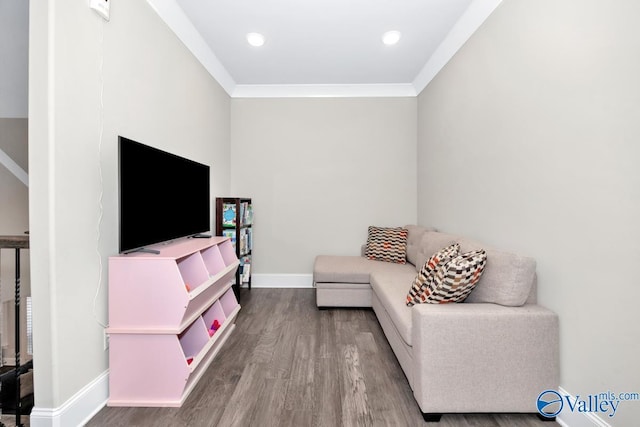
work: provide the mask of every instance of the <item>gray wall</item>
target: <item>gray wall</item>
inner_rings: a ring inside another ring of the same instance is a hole
[[[35,370],[36,408],[57,408],[108,369],[107,354],[103,349],[103,324],[107,322],[107,259],[118,251],[117,168],[117,136],[121,135],[212,165],[212,192],[227,192],[229,188],[229,125],[230,101],[227,95],[144,1],[119,2],[111,7],[111,22],[105,22],[82,2],[33,2],[31,6],[29,127],[30,143],[30,207],[32,282],[34,300],[35,356],[39,368]]]
[[[636,366],[640,353],[640,319],[637,307],[640,296],[635,267],[640,259],[640,177],[637,164],[640,157],[640,29],[637,24],[640,3],[631,0],[614,2],[584,1],[505,1],[418,97],[418,222],[472,237],[493,245],[534,256],[538,260],[539,302],[560,314],[561,336],[561,386],[572,395],[606,392],[639,392],[640,372]],[[615,417],[600,416],[613,426],[633,426],[640,417],[640,402],[622,402]]]
[[[27,118],[28,78],[28,36],[29,0],[1,0],[0,5],[0,57],[2,61],[0,68],[0,118]]]
[[[6,168],[0,163],[0,235],[21,235],[29,229],[29,215],[28,188]],[[14,332],[14,313],[15,253],[14,249],[5,249],[0,252],[0,300],[2,304],[2,317],[1,342],[4,352],[2,356],[5,361],[13,363],[15,359]],[[28,120],[24,118],[0,118],[0,149],[25,171],[28,171]],[[30,274],[29,251],[21,250],[21,268],[20,266],[22,306],[26,303],[25,297],[30,295]],[[22,353],[21,360],[24,361],[31,357],[26,352],[26,316],[22,316],[21,343]],[[22,314],[27,312],[22,310]]]
[[[0,163],[0,209],[0,235],[13,235],[20,234],[29,229],[28,222],[28,188],[8,169]],[[28,120],[24,118],[0,118],[0,149],[18,165],[23,171],[28,172]],[[3,259],[3,266],[6,264]]]
[[[314,257],[319,254],[359,254],[361,244],[365,242],[368,225],[396,226],[415,222],[416,202],[416,98],[309,99],[233,99],[231,103],[232,159],[231,189],[233,194],[253,198],[255,219],[254,236],[254,274],[311,274]]]

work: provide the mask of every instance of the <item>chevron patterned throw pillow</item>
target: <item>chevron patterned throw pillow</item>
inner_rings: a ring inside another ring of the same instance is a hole
[[[459,254],[459,245],[457,242],[434,253],[425,263],[418,273],[406,298],[406,304],[409,306],[419,303],[426,302],[430,284],[436,271]]]
[[[484,250],[480,249],[455,256],[445,263],[439,265],[426,283],[423,293],[420,297],[421,302],[438,304],[442,303],[459,302],[463,302],[475,287],[483,272],[487,261],[487,256]]]
[[[406,264],[406,252],[408,231],[400,227],[393,228],[369,226],[365,252],[365,257],[371,260],[383,261],[402,264]]]

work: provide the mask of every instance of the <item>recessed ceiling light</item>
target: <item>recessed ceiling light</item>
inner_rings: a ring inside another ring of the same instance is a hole
[[[248,33],[246,37],[248,42],[251,46],[258,47],[262,46],[265,42],[265,38],[262,34],[253,32],[252,33]]]
[[[401,33],[398,31],[388,31],[383,34],[382,39],[383,43],[386,45],[392,45],[397,44],[401,37]]]

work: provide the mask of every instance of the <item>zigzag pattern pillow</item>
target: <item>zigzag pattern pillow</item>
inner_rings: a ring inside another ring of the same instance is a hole
[[[408,230],[399,227],[392,228],[369,226],[365,252],[365,257],[371,260],[383,261],[401,264],[406,264],[406,253]]]
[[[424,303],[440,303],[463,302],[472,291],[483,273],[487,260],[486,252],[482,249],[456,256],[436,270],[424,293],[427,293]]]
[[[406,305],[411,306],[417,303],[421,303],[425,302],[428,295],[427,291],[434,274],[440,268],[451,260],[451,259],[459,254],[459,243],[455,243],[447,247],[443,248],[432,255],[425,263],[418,273],[406,298]]]

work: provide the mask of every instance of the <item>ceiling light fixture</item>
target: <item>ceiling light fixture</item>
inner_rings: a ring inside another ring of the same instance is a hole
[[[382,39],[383,43],[386,45],[392,45],[397,44],[401,37],[401,32],[393,30],[395,31],[388,31],[383,34]]]
[[[246,37],[248,42],[251,46],[258,47],[262,46],[265,42],[265,38],[262,34],[253,32],[252,33],[248,33]]]

